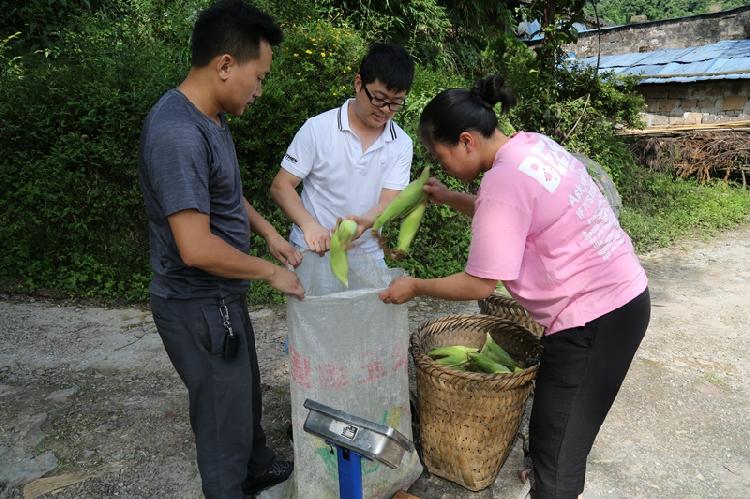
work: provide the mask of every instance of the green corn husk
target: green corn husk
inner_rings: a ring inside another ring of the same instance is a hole
[[[373,230],[376,231],[389,221],[398,218],[414,209],[419,203],[426,199],[426,195],[423,188],[430,175],[430,167],[426,166],[423,170],[419,177],[406,186],[388,205],[376,218],[373,224]]]
[[[357,224],[354,220],[346,219],[341,221],[331,237],[331,241],[329,259],[331,269],[334,275],[343,283],[345,287],[348,287],[348,268],[347,247],[356,233],[357,229]]]

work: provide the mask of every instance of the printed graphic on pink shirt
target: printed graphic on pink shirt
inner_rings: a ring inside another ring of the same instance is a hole
[[[561,184],[561,179],[571,169],[576,176],[575,183],[568,194],[569,203],[579,220],[586,221],[587,227],[582,230],[582,236],[606,262],[625,241],[625,236],[619,224],[615,222],[612,210],[581,162],[553,141],[542,135],[538,135],[538,141],[531,149],[529,155],[519,165],[518,170],[534,179],[553,195]]]
[[[561,182],[561,177],[566,175],[575,158],[545,136],[539,135],[539,139],[529,152],[529,154],[521,163],[518,167],[518,170],[535,179],[550,193],[555,193]]]

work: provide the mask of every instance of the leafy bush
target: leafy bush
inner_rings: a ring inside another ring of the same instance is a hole
[[[152,36],[147,24],[139,23],[137,15],[114,23],[101,14],[87,14],[80,22],[86,29],[63,32],[53,52],[31,54],[14,62],[21,69],[0,75],[0,116],[5,127],[1,136],[0,190],[6,194],[0,200],[2,252],[0,256],[0,275],[20,277],[25,288],[48,287],[85,295],[121,296],[130,299],[142,299],[149,276],[147,261],[147,229],[137,179],[137,151],[141,124],[150,106],[165,89],[178,83],[188,62],[186,47],[175,48]]]
[[[67,29],[83,27],[77,23],[80,14],[95,12],[103,8],[108,3],[101,0],[27,0],[19,2],[6,2],[3,6],[3,16],[0,22],[0,38],[4,38],[18,32],[20,33],[18,48],[19,52],[26,50],[31,51],[48,49],[54,46],[61,32]]]
[[[544,133],[571,150],[582,153],[603,164],[615,181],[620,178],[623,165],[633,161],[633,157],[616,134],[618,128],[640,128],[642,124],[639,114],[644,106],[644,98],[634,90],[637,82],[634,78],[621,78],[606,74],[598,74],[594,68],[560,64],[553,74],[544,71],[539,60],[533,52],[520,42],[511,42],[505,46],[505,53],[499,56],[502,61],[500,66],[507,78],[507,83],[515,92],[518,102],[510,114],[510,122],[515,129]]]

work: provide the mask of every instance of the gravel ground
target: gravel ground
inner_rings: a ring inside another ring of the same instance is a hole
[[[138,308],[106,308],[7,294],[0,298],[0,498],[40,497],[77,498],[201,498],[192,436],[187,418],[186,391],[169,362],[147,309]],[[664,497],[697,498],[737,498],[750,496],[750,320],[747,313],[750,290],[750,226],[746,225],[708,241],[691,241],[640,256],[649,275],[653,302],[652,323],[628,376],[589,458],[586,498],[641,498]],[[293,455],[284,433],[290,418],[287,358],[282,349],[287,326],[282,305],[252,310],[264,389],[265,427],[274,448],[285,458]],[[523,458],[517,444],[493,486],[475,494],[425,472],[409,492],[424,498],[517,498],[522,488],[515,476]],[[422,321],[453,313],[479,313],[476,303],[420,299],[408,306],[411,331]]]

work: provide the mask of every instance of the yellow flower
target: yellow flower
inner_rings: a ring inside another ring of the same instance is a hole
[[[299,57],[299,54],[298,53],[294,53],[294,57]]]
[[[326,53],[324,52],[322,52],[320,53],[321,57],[325,58],[326,57]]]
[[[307,49],[306,48],[305,53],[310,54],[314,53],[309,49]]]

